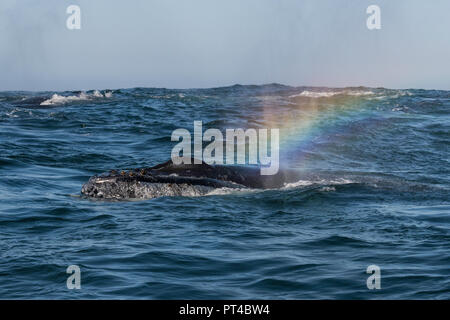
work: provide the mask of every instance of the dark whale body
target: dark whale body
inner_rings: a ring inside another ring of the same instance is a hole
[[[253,188],[257,189],[276,188],[283,186],[287,182],[294,182],[296,174],[279,171],[276,175],[268,176],[260,175],[260,169],[255,167],[247,167],[216,165],[209,165],[203,162],[199,164],[175,164],[170,160],[154,167],[133,169],[126,171],[119,171],[113,170],[108,173],[91,177],[87,183],[83,185],[81,192],[84,196],[95,198],[112,199],[146,199],[164,196],[196,196],[208,194],[215,189],[222,188]]]
[[[49,108],[50,106],[41,105],[43,102],[51,98],[50,96],[36,96],[38,97],[33,97],[20,100],[16,102],[15,103],[16,106],[24,108]]]
[[[44,109],[53,108],[61,106],[61,104],[60,103],[56,104],[41,104],[44,102],[52,98],[52,95],[51,95],[45,94],[47,95],[39,96],[35,96],[27,98],[20,99],[13,102],[14,105],[18,107],[32,109]],[[72,91],[68,94],[74,95],[78,95],[82,93],[82,91]]]

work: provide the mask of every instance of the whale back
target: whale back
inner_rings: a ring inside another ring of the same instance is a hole
[[[82,186],[82,193],[88,197],[124,199],[135,198],[152,198],[160,196],[184,195],[202,195],[218,188],[252,188],[257,189],[278,188],[295,178],[295,174],[281,171],[271,176],[261,176],[259,167],[253,167],[217,165],[210,165],[204,162],[196,165],[192,160],[191,164],[175,164],[170,160],[152,167],[131,169],[127,171],[121,171],[113,170],[104,174],[91,177],[87,183]]]

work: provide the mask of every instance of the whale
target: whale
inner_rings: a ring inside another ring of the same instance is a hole
[[[210,165],[202,161],[196,164],[194,160],[189,164],[175,164],[171,159],[165,162],[151,167],[122,170],[114,170],[101,174],[92,176],[81,188],[81,193],[84,197],[98,199],[124,200],[157,198],[167,196],[201,196],[206,195],[217,189],[223,188],[236,189],[266,189],[282,187],[286,183],[296,181],[298,175],[294,172],[280,170],[277,174],[269,176],[261,175],[258,167],[230,165]]]
[[[52,103],[52,98],[56,95],[60,99],[70,99],[75,97],[74,101],[75,100],[84,100],[78,97],[82,94],[82,91],[72,91],[69,93],[62,93],[61,95],[55,94],[51,95],[47,94],[25,98],[21,98],[16,100],[11,103],[17,107],[31,109],[45,109],[59,107],[63,103]],[[51,103],[44,103],[48,101]]]
[[[18,107],[25,108],[33,109],[38,108],[48,108],[52,106],[43,105],[41,104],[52,97],[50,96],[35,96],[37,97],[32,97],[20,100],[15,102],[14,105]]]

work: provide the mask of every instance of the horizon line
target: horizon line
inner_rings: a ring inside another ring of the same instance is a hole
[[[358,88],[376,89],[399,90],[427,90],[450,91],[450,89],[422,88],[411,87],[397,88],[392,88],[380,86],[351,85],[347,86],[337,86],[315,85],[292,85],[275,82],[265,83],[260,84],[252,83],[248,84],[236,83],[229,85],[206,87],[178,87],[152,86],[136,86],[130,87],[102,88],[78,89],[48,90],[27,90],[22,89],[4,90],[0,90],[1,93],[6,92],[28,92],[32,93],[45,92],[85,92],[97,90],[101,91],[105,91],[109,90],[113,91],[118,90],[145,89],[154,89],[177,90],[207,90],[227,88],[238,86],[247,87],[254,86],[258,87],[278,85],[279,86],[294,88],[318,88],[335,89]]]

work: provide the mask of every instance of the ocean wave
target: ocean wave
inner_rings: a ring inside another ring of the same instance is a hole
[[[285,183],[283,187],[280,189],[291,189],[301,187],[305,187],[313,185],[322,185],[327,186],[348,184],[357,183],[354,181],[342,178],[338,179],[332,180],[321,179],[317,180],[301,180],[291,183]],[[327,190],[331,192],[331,189]]]
[[[334,96],[338,95],[359,96],[365,96],[372,95],[376,94],[372,91],[356,90],[330,91],[310,91],[306,90],[298,94],[291,95],[289,96],[290,98],[299,97],[320,98],[325,98]]]
[[[0,219],[2,254],[0,273],[9,276],[1,278],[0,297],[10,299],[134,299],[147,298],[178,299],[188,296],[200,299],[235,298],[288,299],[374,299],[450,299],[450,275],[448,254],[450,211],[449,140],[450,91],[353,87],[346,88],[290,87],[267,87],[173,90],[152,88],[132,89],[114,89],[112,98],[94,96],[94,90],[83,91],[92,99],[51,106],[38,106],[54,94],[79,97],[80,91],[22,92],[0,92],[0,171]],[[174,145],[169,134],[178,127],[192,129],[192,120],[202,120],[205,128],[268,128],[280,124],[280,163],[299,174],[282,176],[292,183],[276,189],[211,188],[205,196],[197,196],[196,190],[182,189],[190,196],[162,197],[147,201],[89,201],[80,195],[80,188],[90,176],[115,168],[144,167],[167,159]],[[381,264],[382,270],[390,270],[378,293],[366,289],[366,269],[368,264]],[[83,290],[75,292],[66,289],[64,272],[69,264],[80,265]],[[338,95],[329,98],[287,97],[306,90],[319,92],[374,91],[373,95],[356,96]],[[161,96],[179,92],[187,97],[167,100]],[[296,108],[284,107],[286,101],[293,103]],[[99,90],[105,96],[109,88]],[[86,108],[66,108],[73,105]]]
[[[395,107],[391,109],[391,111],[396,112],[401,111],[405,112],[410,109],[406,106],[398,106],[400,107]]]
[[[8,111],[4,113],[7,117],[12,118],[16,118],[20,116],[17,114],[28,114],[30,117],[33,114],[32,111],[25,111],[20,108],[15,108],[10,111]]]
[[[45,106],[59,104],[63,104],[75,101],[82,101],[89,100],[97,98],[111,98],[112,96],[112,92],[110,91],[105,92],[104,94],[97,90],[96,90],[91,93],[88,93],[82,92],[78,95],[64,96],[57,94],[53,94],[51,98],[46,100],[39,104],[42,106]]]
[[[209,196],[214,195],[228,195],[232,194],[253,193],[263,192],[267,191],[288,190],[307,187],[312,186],[322,186],[319,191],[325,192],[336,191],[335,187],[332,186],[338,185],[351,184],[357,182],[342,178],[340,179],[335,179],[329,180],[325,179],[311,180],[299,180],[295,182],[289,183],[285,183],[282,187],[278,188],[257,189],[251,188],[230,188],[226,187],[213,189],[205,195]]]
[[[208,195],[206,196],[219,195],[224,195],[248,193],[262,192],[268,189],[262,189],[242,188],[233,188],[223,187],[221,188],[217,188],[213,189],[205,195]]]

